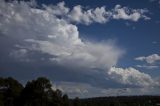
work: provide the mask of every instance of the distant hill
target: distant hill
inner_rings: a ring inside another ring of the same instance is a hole
[[[83,106],[160,106],[160,96],[118,96],[116,97],[98,97],[94,98],[82,99],[80,100],[82,105]]]

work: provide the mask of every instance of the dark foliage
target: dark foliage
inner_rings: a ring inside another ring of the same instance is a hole
[[[8,77],[10,78],[3,79],[5,78],[0,78],[0,106],[13,106],[13,104],[16,104],[16,101],[17,103],[20,96],[21,91],[23,90],[23,86],[17,81],[15,79]]]
[[[49,80],[43,77],[39,77],[41,78],[37,78],[36,80],[28,81],[25,87],[23,89],[23,86],[15,80],[11,78],[0,78],[0,106],[69,106],[70,103],[67,95],[63,95],[61,91],[57,89],[57,90],[54,91],[51,87],[52,87],[52,85]]]
[[[69,100],[67,95],[65,94],[63,95],[61,91],[57,89],[58,90],[54,90],[50,87],[52,86],[51,82],[47,79],[43,77],[37,78],[36,80],[28,81],[25,87],[22,86],[19,82],[14,79],[9,77],[10,78],[0,78],[0,106],[159,106],[160,104],[160,96],[131,96],[111,97],[100,97],[96,98],[80,99],[77,96],[75,99],[71,99]]]

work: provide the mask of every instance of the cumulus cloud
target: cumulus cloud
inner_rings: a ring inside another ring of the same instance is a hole
[[[92,23],[105,23],[113,19],[119,20],[120,19],[133,21],[135,22],[139,20],[139,19],[143,19],[147,20],[151,19],[149,17],[145,15],[148,11],[147,9],[132,9],[127,7],[123,7],[120,5],[116,5],[113,9],[107,10],[105,6],[93,8],[89,8],[89,9],[80,5],[74,6],[72,9],[66,6],[65,7],[65,2],[61,2],[56,5],[48,6],[42,6],[53,14],[59,16],[64,19],[74,23],[79,23],[88,25]]]
[[[119,80],[116,78],[121,78],[120,83],[124,84],[128,84],[142,86],[147,86],[153,81],[149,75],[141,73],[137,70],[130,68],[125,70],[118,68],[110,68],[116,65],[118,60],[123,54],[124,50],[119,47],[112,41],[100,42],[82,41],[79,34],[78,27],[73,23],[75,22],[89,24],[94,22],[103,23],[107,22],[108,17],[113,17],[113,14],[120,14],[112,11],[114,10],[109,11],[109,12],[105,10],[105,7],[98,7],[95,9],[83,10],[82,6],[76,6],[71,10],[67,7],[65,7],[65,3],[62,2],[54,6],[46,6],[42,9],[35,8],[22,0],[20,3],[16,2],[6,2],[2,0],[0,2],[0,34],[3,35],[3,40],[1,40],[0,44],[5,44],[6,48],[10,48],[13,50],[7,50],[5,54],[12,56],[17,59],[22,58],[27,58],[28,60],[32,59],[36,59],[37,53],[42,53],[44,59],[45,57],[45,62],[49,62],[54,65],[56,62],[56,64],[70,68],[75,68],[79,69],[84,70],[84,72],[89,70],[96,69],[99,71],[103,70],[103,72],[107,71],[108,75],[104,77],[110,77],[115,80]],[[127,18],[119,17],[119,19],[125,19],[134,21],[138,21],[141,17],[143,13],[140,13],[140,16],[131,16],[136,13],[132,12],[129,17],[132,18]],[[120,9],[120,6],[116,7],[116,9]],[[3,52],[5,52],[5,48],[2,48]],[[38,62],[41,60],[39,59],[36,61]],[[26,56],[29,54],[31,56]],[[125,76],[122,75],[125,74]]]
[[[51,8],[49,7],[44,9],[40,9],[34,8],[29,5],[25,2],[19,2],[21,3],[15,2],[7,3],[1,0],[0,7],[0,30],[3,35],[12,43],[5,46],[15,46],[11,49],[17,48],[12,53],[8,53],[12,56],[17,57],[26,57],[22,55],[24,55],[33,53],[31,54],[34,55],[29,57],[34,57],[38,52],[49,55],[48,61],[59,64],[63,66],[72,67],[78,67],[76,68],[82,67],[88,69],[96,68],[101,69],[108,69],[112,66],[115,65],[124,52],[123,50],[114,44],[114,41],[109,41],[100,43],[87,41],[83,42],[80,38],[78,27],[64,19],[57,16],[57,14],[60,15],[65,11],[66,14],[69,10],[64,7],[64,2],[58,4],[58,5]],[[95,11],[99,11],[97,8]],[[53,11],[49,10],[52,9]]]
[[[94,9],[85,10],[81,7],[83,6],[78,5],[78,6],[73,7],[73,11],[72,9],[68,16],[70,21],[76,22],[79,23],[90,24],[94,22],[101,23],[105,23],[109,21],[110,20],[114,19],[118,20],[120,19],[133,21],[135,22],[142,18],[146,20],[149,20],[150,18],[144,14],[148,12],[148,10],[144,9],[131,9],[127,7],[121,7],[121,5],[116,5],[114,9],[110,10],[106,10],[106,7],[105,6],[101,7],[98,7]]]
[[[140,71],[133,68],[132,67],[128,68],[125,69],[121,68],[112,67],[108,72],[108,73],[111,77],[113,79],[123,84],[126,84],[138,86],[155,86],[159,84],[159,83],[154,81],[151,77],[150,75],[140,72]]]
[[[61,3],[60,1],[57,5],[53,5],[49,6],[43,5],[43,6],[48,12],[49,10],[51,14],[52,13],[55,15],[62,16],[68,14],[68,13],[70,9],[69,8],[65,6],[65,2],[63,0]]]
[[[152,64],[160,60],[160,56],[157,54],[151,54],[153,55],[145,56],[136,57],[135,60],[140,61],[144,61],[148,63],[148,64]]]
[[[69,20],[74,22],[81,23],[89,24],[94,22],[101,23],[105,23],[109,20],[111,13],[110,11],[106,11],[105,7],[104,6],[102,7],[98,7],[94,9],[90,9],[85,11],[86,10],[83,10],[82,6],[78,5],[78,6],[73,7],[73,11],[72,9],[68,16]]]
[[[114,9],[113,19],[121,19],[135,21],[135,22],[139,20],[140,18],[144,18],[146,20],[151,19],[143,14],[149,11],[146,10],[144,9],[130,9],[126,7],[121,7],[121,5],[116,5]]]

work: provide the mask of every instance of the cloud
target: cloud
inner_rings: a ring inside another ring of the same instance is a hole
[[[48,54],[53,55],[53,58],[50,58],[51,62],[57,61],[56,62],[59,64],[71,67],[75,67],[76,68],[80,67],[92,69],[91,68],[107,69],[111,67],[113,64],[114,66],[121,55],[122,55],[123,51],[118,48],[113,44],[105,43],[99,43],[83,42],[83,44],[75,45],[61,45],[53,43],[53,42],[44,41],[26,40],[30,43],[37,45],[37,46],[34,50],[43,52]],[[70,41],[69,43],[71,43]],[[106,54],[107,52],[107,56]]]
[[[135,21],[135,22],[139,20],[140,18],[144,18],[146,20],[151,19],[143,14],[149,11],[146,10],[144,9],[130,9],[126,7],[121,7],[120,5],[116,5],[114,9],[113,19],[121,19]]]
[[[0,7],[1,9],[0,13],[2,17],[0,19],[1,24],[0,29],[0,30],[4,35],[8,37],[8,39],[18,41],[12,45],[22,45],[17,47],[16,48],[16,52],[14,51],[11,56],[16,55],[14,54],[26,55],[26,53],[20,53],[22,54],[19,53],[24,51],[32,52],[30,51],[40,52],[46,54],[50,54],[48,55],[53,56],[48,59],[49,60],[54,63],[56,62],[61,65],[64,65],[70,67],[77,67],[92,68],[96,68],[107,69],[116,64],[118,60],[123,53],[123,50],[119,48],[115,45],[113,41],[101,43],[87,41],[83,42],[81,40],[79,37],[79,33],[78,28],[76,25],[69,23],[65,20],[57,17],[55,14],[59,14],[61,14],[62,13],[57,10],[64,11],[66,10],[67,13],[67,9],[63,9],[64,3],[64,1],[53,8],[53,12],[56,13],[52,15],[51,10],[45,9],[47,10],[35,9],[37,8],[32,8],[24,2],[18,3],[6,3],[2,1],[0,2],[2,2]],[[59,9],[58,10],[54,9],[55,8]]]
[[[55,89],[60,89],[63,93],[67,93],[68,94],[70,98],[80,97],[81,98],[97,97],[104,96],[108,96],[123,95],[128,92],[128,90],[124,88],[116,88],[114,89],[110,88],[106,89],[90,85],[90,84],[75,82],[66,82],[62,81],[60,82],[55,82],[55,83],[52,88]]]
[[[154,81],[151,77],[150,75],[140,72],[140,71],[133,68],[132,67],[128,68],[125,69],[121,68],[112,67],[108,72],[109,76],[111,76],[112,79],[117,81],[123,84],[126,84],[138,86],[155,86],[159,84],[159,83]]]
[[[25,57],[28,55],[28,51],[25,49],[19,49],[17,50],[13,50],[12,53],[11,51],[9,55],[12,57],[14,57],[14,58],[19,60],[20,61],[26,61],[26,62],[30,60]]]
[[[75,6],[71,11],[68,16],[69,16],[69,20],[74,22],[87,24],[87,25],[92,23],[94,22],[101,23],[105,23],[109,21],[110,20],[114,19],[118,20],[121,19],[126,20],[135,21],[135,22],[142,18],[146,20],[149,20],[150,18],[144,14],[148,12],[148,10],[144,9],[130,9],[127,7],[121,7],[120,5],[116,5],[114,9],[110,10],[106,10],[105,6],[101,7],[97,7],[96,9],[83,10],[82,6],[78,5],[79,6]]]
[[[69,8],[65,6],[65,2],[63,0],[61,3],[60,1],[57,5],[53,5],[49,6],[43,5],[44,8],[51,13],[53,13],[55,15],[62,16],[68,14],[68,12],[71,10]]]
[[[120,5],[116,5],[113,9],[107,10],[105,6],[93,8],[89,8],[89,9],[80,5],[74,6],[72,9],[66,6],[65,7],[65,2],[61,2],[56,5],[49,6],[45,6],[44,4],[44,8],[49,11],[53,14],[57,16],[61,16],[61,18],[62,18],[69,21],[73,23],[79,23],[88,25],[92,23],[105,23],[109,21],[114,19],[118,20],[120,19],[133,21],[135,22],[139,20],[140,19],[149,20],[150,18],[144,14],[148,13],[148,10],[146,9],[131,9],[127,7],[123,7]]]
[[[159,66],[153,65],[136,65],[136,67],[148,69],[155,69],[159,68]]]
[[[160,0],[148,0],[151,2],[158,2],[156,3],[160,4]]]
[[[101,23],[106,23],[109,19],[111,14],[108,10],[107,12],[104,6],[102,7],[98,7],[94,9],[90,9],[85,11],[86,10],[83,10],[82,6],[78,5],[78,6],[73,7],[73,11],[72,9],[68,16],[69,20],[74,22],[88,24],[86,25],[90,24],[94,22]]]
[[[156,94],[157,96],[157,92],[159,92],[160,91],[158,87],[157,88],[151,87],[134,88],[106,88],[108,89],[97,87],[98,86],[93,86],[89,84],[84,83],[72,82],[67,82],[62,81],[58,82],[55,82],[55,83],[52,88],[55,89],[60,89],[63,93],[67,93],[68,94],[70,98],[80,97],[81,98],[100,97],[101,96],[117,96],[124,95],[122,96],[126,95],[130,96],[131,95],[144,95],[148,94],[148,95],[152,94]]]
[[[145,56],[136,57],[135,60],[140,61],[144,61],[148,63],[148,64],[152,64],[160,60],[160,56],[157,54],[151,54],[153,55]]]
[[[157,41],[153,41],[152,44],[156,44],[155,45],[159,43]]]

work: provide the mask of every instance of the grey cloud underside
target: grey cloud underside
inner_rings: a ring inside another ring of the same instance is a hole
[[[94,22],[100,23],[104,23],[112,19],[121,19],[135,21],[135,22],[141,19],[148,19],[145,14],[147,10],[135,9],[130,9],[126,7],[122,7],[118,5],[112,10],[106,11],[105,7],[98,7],[95,9],[83,10],[82,6],[76,6],[71,9],[65,6],[64,2],[51,6],[46,6],[42,9],[32,8],[35,6],[29,6],[33,3],[19,2],[13,2],[7,3],[2,0],[0,3],[0,47],[2,51],[0,54],[1,61],[0,59],[1,70],[0,75],[3,76],[13,76],[19,79],[32,78],[39,76],[47,76],[52,79],[58,81],[64,81],[81,83],[81,82],[89,84],[93,86],[99,86],[103,88],[120,87],[124,85],[128,87],[140,87],[157,86],[157,83],[152,83],[155,81],[148,74],[142,73],[135,69],[123,69],[115,68],[116,64],[121,56],[124,54],[124,50],[119,47],[111,40],[104,42],[100,42],[82,41],[79,36],[80,36],[77,25],[77,23],[87,24],[88,25]],[[120,80],[116,79],[117,75]]]

